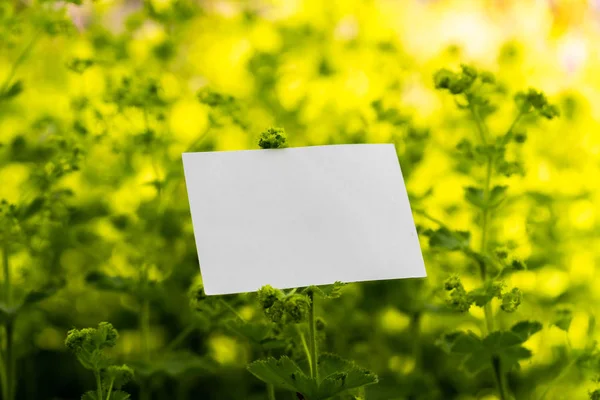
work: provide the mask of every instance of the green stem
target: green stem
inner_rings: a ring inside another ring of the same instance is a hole
[[[31,40],[19,55],[13,64],[10,71],[0,89],[0,94],[5,92],[8,88],[17,71],[19,67],[25,60],[27,56],[33,48],[40,36],[39,31],[36,32]]]
[[[150,308],[148,300],[144,299],[142,303],[142,308],[140,320],[140,326],[142,338],[142,353],[145,361],[149,361],[150,357],[149,345],[150,327]]]
[[[268,383],[267,386],[267,388],[268,400],[276,400],[275,393],[275,389],[273,384]]]
[[[308,295],[310,300],[309,319],[309,333],[311,356],[311,360],[312,365],[311,372],[311,376],[318,382],[319,378],[318,369],[318,351],[316,329],[315,302],[314,292],[309,290]]]
[[[489,210],[486,206],[482,213],[482,221],[480,250],[482,254],[485,254],[487,247],[487,239],[489,220]],[[490,155],[487,160],[486,173],[484,188],[484,198],[489,200],[491,182],[492,168],[492,158]],[[488,333],[494,332],[494,324],[491,305],[489,301],[484,308],[484,312],[486,321],[486,325]],[[485,261],[481,260],[479,264],[480,266],[481,279],[485,283],[487,279],[487,273]]]
[[[498,388],[498,393],[501,400],[509,400],[510,398],[507,391],[504,376],[502,369],[501,363],[501,359],[495,355],[492,360],[493,367],[494,371],[494,374]]]
[[[195,324],[190,324],[182,331],[165,347],[165,351],[171,351],[178,347],[196,328]]]
[[[110,396],[111,396],[114,383],[114,379],[112,379],[108,390],[106,400],[110,400]]]
[[[502,369],[500,357],[493,357],[492,364],[499,395],[501,400],[508,400],[509,398],[505,382],[505,377]],[[489,226],[490,212],[487,207],[482,210],[480,253],[485,254],[487,249],[488,232]],[[489,137],[489,133],[485,124],[479,114],[476,106],[471,105],[470,108],[477,125],[479,134],[483,145],[486,145]],[[494,159],[493,155],[488,155],[486,162],[486,172],[484,184],[484,198],[487,202],[490,196],[490,191],[493,169],[493,165]],[[494,322],[491,301],[484,306],[484,314],[485,316],[487,335],[494,331]],[[488,278],[487,273],[486,262],[482,259],[479,263],[482,282],[485,284]],[[518,122],[521,116],[519,114],[509,129],[510,133]]]
[[[98,399],[102,399],[103,398],[102,393],[102,384],[101,380],[100,373],[98,370],[94,370],[94,374],[96,379],[97,389],[97,395]]]
[[[421,359],[422,357],[421,352],[422,352],[420,340],[420,329],[421,315],[418,311],[412,315],[410,323],[410,330],[413,342],[412,344],[413,350],[413,356],[415,364],[414,370],[418,372],[421,368]]]
[[[13,348],[14,334],[14,315],[9,315],[4,323],[4,327],[6,338],[2,361],[3,361],[2,375],[3,379],[3,395],[6,400],[13,400],[15,393],[14,393],[16,385],[14,373],[15,363]],[[3,247],[3,253],[2,257],[4,277],[4,301],[6,306],[10,309],[12,302],[12,293],[11,274],[9,260],[9,253],[8,244],[5,243]]]
[[[245,319],[239,314],[237,310],[234,309],[231,305],[221,298],[219,298],[219,301],[230,311],[237,317],[240,321],[245,322]]]
[[[6,379],[7,393],[6,400],[13,400],[15,397],[15,391],[16,385],[14,372],[15,370],[15,360],[13,351],[14,343],[14,317],[9,316],[5,324],[6,340],[5,362],[6,368]]]
[[[487,145],[487,132],[488,134],[487,128],[483,120],[479,114],[479,112],[476,106],[475,106],[470,102],[469,101],[470,105],[469,108],[473,117],[474,120],[477,126],[477,130],[478,132],[483,145]]]
[[[5,301],[7,307],[10,307],[12,300],[12,295],[11,276],[9,262],[9,253],[8,246],[6,243],[3,247],[3,256],[2,258],[3,262],[4,284],[4,291],[5,297],[4,301]]]
[[[150,307],[148,299],[143,299],[140,317],[141,344],[142,356],[145,362],[149,362],[150,360],[149,340],[150,332]],[[140,387],[140,400],[148,400],[150,397],[150,393],[148,383],[146,379],[142,379]]]
[[[310,371],[310,375],[313,376],[313,366],[311,352],[308,345],[306,341],[306,339],[303,333],[297,325],[296,328],[300,337],[305,353],[309,366]]]
[[[565,377],[572,367],[576,364],[579,359],[579,357],[575,357],[569,364],[565,366],[557,377],[551,381],[551,382],[544,391],[541,396],[539,400],[543,400],[547,397],[546,396],[555,385],[555,384],[559,382]]]

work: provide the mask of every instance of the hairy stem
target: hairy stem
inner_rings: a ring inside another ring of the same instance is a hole
[[[316,329],[315,302],[315,297],[313,291],[309,291],[308,295],[310,300],[309,319],[309,335],[310,343],[311,357],[310,361],[312,365],[311,372],[311,376],[318,382],[319,378],[318,369],[318,351]]]

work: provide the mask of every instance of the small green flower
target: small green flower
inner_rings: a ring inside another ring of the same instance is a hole
[[[447,304],[453,309],[460,312],[465,312],[469,310],[471,306],[471,300],[468,295],[464,288],[461,286],[452,291],[449,298],[447,300]]]
[[[522,113],[528,113],[535,110],[542,116],[548,119],[552,119],[559,116],[560,114],[558,107],[548,102],[546,95],[542,92],[532,88],[530,88],[526,91],[519,92],[515,96],[515,100]]]
[[[283,128],[270,128],[263,132],[262,132],[258,142],[258,144],[262,149],[266,149],[283,148],[288,147],[287,140],[287,136]]]
[[[310,308],[310,304],[309,299],[304,295],[296,294],[286,298],[284,305],[286,315],[286,319],[287,319],[294,323],[298,323],[304,321],[307,317]]]
[[[471,66],[463,65],[462,64],[460,73],[456,73],[447,69],[439,69],[434,76],[434,84],[437,89],[445,89],[456,95],[466,92],[474,83],[478,76],[477,70]],[[487,74],[485,78],[489,80],[489,76]]]
[[[519,288],[514,288],[509,292],[505,293],[502,297],[501,309],[507,313],[511,313],[515,311],[521,303],[522,299],[522,293]]]
[[[445,290],[449,291],[455,289],[459,287],[462,287],[462,284],[458,275],[452,275],[445,280],[444,285]]]
[[[260,304],[263,309],[267,309],[273,306],[277,300],[278,301],[282,297],[282,293],[280,290],[276,289],[269,285],[264,285],[258,292],[258,299]]]

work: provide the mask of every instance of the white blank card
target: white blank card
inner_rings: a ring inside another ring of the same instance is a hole
[[[268,284],[280,289],[324,284],[417,277],[425,277],[426,273],[406,190],[394,146],[390,144],[354,144],[259,150],[187,153],[182,155],[193,226],[204,287],[207,295],[229,294],[255,291]]]

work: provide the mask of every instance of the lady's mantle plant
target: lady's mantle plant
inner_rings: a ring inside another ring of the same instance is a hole
[[[279,290],[267,285],[258,292],[258,302],[268,321],[262,335],[281,341],[289,340],[290,344],[279,358],[269,357],[252,362],[247,367],[250,372],[268,385],[269,399],[275,399],[275,393],[272,387],[284,389],[296,393],[299,399],[314,400],[328,399],[347,391],[360,388],[377,382],[377,376],[369,371],[357,366],[351,361],[346,360],[334,354],[326,353],[319,354],[319,333],[324,327],[324,322],[316,317],[316,302],[318,298],[327,299],[339,297],[342,284],[337,283],[326,287],[311,287],[286,291]],[[287,147],[287,140],[284,130],[279,128],[272,128],[264,131],[259,140],[260,148],[278,148]],[[301,364],[306,364],[306,368],[300,368]],[[294,352],[294,348],[303,350]]]
[[[505,380],[506,374],[518,365],[519,361],[531,357],[531,352],[522,345],[543,326],[538,322],[524,321],[516,323],[508,330],[497,330],[491,303],[494,298],[500,299],[500,310],[506,313],[514,313],[522,302],[522,292],[517,288],[507,288],[502,279],[514,271],[526,268],[524,263],[511,255],[508,246],[498,243],[491,247],[490,230],[493,215],[502,205],[507,197],[508,186],[495,184],[499,177],[507,178],[525,173],[519,160],[509,160],[507,153],[511,146],[519,146],[527,139],[524,131],[518,128],[526,122],[532,123],[540,116],[551,120],[559,115],[557,107],[549,103],[544,94],[533,88],[515,95],[516,115],[512,123],[503,134],[495,135],[488,126],[487,119],[497,108],[492,99],[503,92],[492,74],[463,65],[458,73],[443,68],[436,73],[434,78],[436,89],[447,91],[453,96],[458,107],[468,113],[476,125],[476,142],[469,138],[462,139],[457,146],[459,157],[467,172],[483,175],[478,184],[465,188],[465,201],[477,210],[481,241],[477,249],[471,248],[469,232],[454,231],[422,211],[425,216],[439,225],[439,229],[423,232],[429,239],[430,246],[452,251],[462,251],[478,267],[482,286],[470,291],[465,289],[458,275],[451,276],[443,283],[448,295],[447,302],[450,307],[461,312],[466,312],[473,306],[483,307],[485,315],[485,325],[481,336],[471,332],[458,331],[444,335],[438,342],[442,349],[462,359],[462,369],[473,375],[491,368],[501,400],[512,398]]]
[[[115,365],[106,353],[105,355],[105,350],[115,346],[118,335],[117,331],[109,322],[101,322],[97,328],[72,329],[68,333],[65,343],[66,347],[75,354],[77,358],[83,367],[92,371],[96,379],[97,386],[95,391],[88,391],[83,395],[82,400],[125,400],[130,398],[129,393],[118,390],[133,378],[133,370],[126,365]]]

